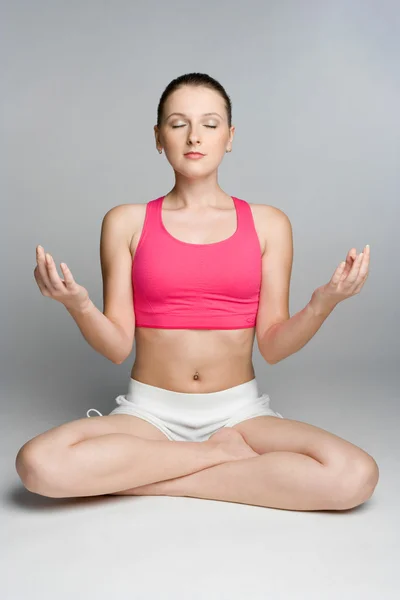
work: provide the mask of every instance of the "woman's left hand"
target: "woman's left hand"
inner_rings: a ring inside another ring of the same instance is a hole
[[[313,295],[317,298],[318,302],[330,307],[334,307],[340,302],[359,293],[366,281],[368,276],[370,257],[370,250],[369,246],[365,246],[364,251],[357,256],[356,248],[352,248],[348,253],[345,262],[340,263],[329,282],[316,290]]]

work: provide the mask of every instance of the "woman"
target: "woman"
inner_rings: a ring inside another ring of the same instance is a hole
[[[104,216],[101,235],[101,259],[104,288],[104,312],[100,312],[90,300],[86,289],[76,283],[66,264],[61,264],[64,281],[59,277],[53,258],[38,245],[35,278],[42,294],[65,305],[91,347],[119,365],[130,355],[135,340],[136,354],[127,394],[116,398],[117,406],[106,416],[84,418],[58,426],[28,441],[17,454],[16,469],[27,490],[53,498],[110,494],[155,495],[181,495],[295,510],[347,509],[367,501],[379,480],[376,461],[360,448],[327,431],[302,422],[286,419],[271,409],[268,395],[259,391],[252,363],[252,349],[255,336],[262,356],[271,366],[297,351],[309,341],[338,303],[359,292],[367,278],[370,248],[358,255],[353,247],[327,284],[316,289],[306,307],[290,319],[288,307],[293,250],[291,224],[284,212],[267,204],[252,204],[226,194],[218,185],[218,168],[226,152],[231,152],[235,129],[231,124],[231,102],[224,88],[209,75],[192,73],[171,81],[159,101],[155,140],[160,155],[163,149],[176,177],[172,191],[150,202],[116,206]]]

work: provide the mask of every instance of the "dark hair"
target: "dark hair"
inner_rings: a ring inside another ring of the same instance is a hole
[[[223,97],[227,113],[229,129],[231,127],[232,119],[232,108],[231,101],[223,86],[218,81],[207,74],[201,73],[190,73],[178,77],[170,82],[162,94],[157,109],[157,126],[160,127],[162,122],[164,106],[167,99],[173,92],[182,87],[188,85],[202,87],[207,87],[216,91]]]

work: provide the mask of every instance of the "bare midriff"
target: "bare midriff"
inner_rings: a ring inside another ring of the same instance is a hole
[[[143,383],[169,390],[186,393],[210,393],[230,388],[252,380],[255,376],[252,358],[256,327],[232,330],[161,329],[142,327],[135,327],[135,359],[131,372],[132,378]],[[227,211],[224,223],[211,234],[215,239],[210,238],[210,223],[204,220],[204,238],[201,232],[201,218],[197,215],[193,217],[193,227],[185,223],[179,230],[179,223],[174,222],[174,211],[167,211],[167,217],[163,215],[163,222],[173,236],[189,243],[213,243],[229,237],[236,230],[236,213],[234,209]],[[132,205],[134,209],[135,232],[130,241],[131,254],[133,259],[143,226],[146,205]],[[250,205],[260,242],[260,249],[263,254],[265,247],[265,235],[257,226],[257,205]],[[194,239],[187,239],[187,230],[193,232]],[[227,203],[232,200],[228,196]]]

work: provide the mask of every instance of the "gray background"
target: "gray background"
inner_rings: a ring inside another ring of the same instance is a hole
[[[36,598],[105,597],[117,593],[122,598],[279,598],[395,598],[400,590],[391,566],[400,556],[394,525],[398,506],[399,326],[398,200],[400,188],[400,5],[394,1],[327,1],[161,2],[27,1],[1,2],[1,128],[2,160],[1,279],[1,434],[2,524],[9,537],[2,548],[0,589],[4,600],[25,597]],[[156,152],[153,130],[158,100],[169,80],[190,71],[206,72],[220,81],[232,99],[236,131],[232,153],[225,156],[218,179],[225,192],[251,202],[272,204],[287,213],[293,226],[294,256],[290,296],[290,315],[303,309],[315,288],[327,282],[353,245],[359,253],[368,242],[371,247],[370,276],[360,294],[340,304],[305,348],[273,367],[264,362],[255,343],[254,362],[261,388],[271,396],[271,406],[288,418],[304,421],[335,433],[368,451],[380,466],[380,480],[372,500],[355,510],[340,514],[283,511],[193,499],[162,497],[111,497],[64,500],[47,499],[24,490],[14,469],[15,454],[25,441],[54,426],[83,417],[91,406],[110,413],[117,395],[126,392],[134,354],[121,365],[115,365],[89,347],[70,315],[60,304],[41,295],[33,277],[36,244],[41,244],[59,264],[64,260],[100,310],[103,306],[99,248],[101,218],[115,204],[146,202],[168,192],[174,184],[173,171],[165,157]]]

